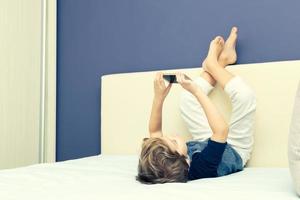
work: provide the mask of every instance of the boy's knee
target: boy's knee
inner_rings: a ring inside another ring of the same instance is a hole
[[[242,89],[236,93],[236,101],[238,101],[244,103],[250,103],[254,105],[256,105],[256,96],[254,92],[251,88],[246,87]]]

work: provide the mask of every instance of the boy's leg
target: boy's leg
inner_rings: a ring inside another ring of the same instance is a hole
[[[243,161],[243,167],[249,159],[253,148],[254,141],[253,137],[255,116],[256,104],[256,99],[254,91],[243,81],[241,77],[236,76],[228,82],[225,86],[224,90],[229,96],[231,100],[232,108],[232,112],[229,125],[229,132],[227,142],[232,145],[232,146],[240,155]]]
[[[183,91],[181,96],[180,109],[182,117],[186,123],[188,129],[192,135],[194,140],[195,139],[202,141],[210,137],[212,133],[212,131],[208,123],[208,121],[201,105],[195,97],[187,91]],[[236,62],[237,57],[235,49],[237,37],[237,28],[233,27],[224,45],[224,47],[218,59],[219,64],[223,67]],[[201,89],[208,95],[214,87],[217,81],[207,72],[203,71],[199,77],[194,80]],[[204,60],[203,65],[204,67],[205,62]]]
[[[201,105],[195,97],[187,91],[183,91],[181,97],[180,107],[181,115],[187,125],[188,130],[189,130],[195,140],[196,139],[202,141],[210,137],[212,133],[212,131],[209,125],[207,118]],[[221,66],[225,67],[229,64],[235,63],[237,57],[235,49],[237,37],[237,28],[233,27],[230,34],[225,43],[222,51],[219,57],[218,61]],[[203,71],[200,76],[195,79],[194,80],[199,87],[208,95],[214,87],[216,83],[215,79],[207,72]],[[205,65],[205,60],[202,64]]]
[[[251,88],[247,86],[245,82],[239,76],[235,76],[219,65],[214,54],[214,50],[210,48],[205,64],[205,70],[209,72],[220,85],[229,96],[231,100],[232,106],[232,113],[230,121],[228,138],[227,140],[232,146],[240,155],[243,161],[243,165],[245,165],[250,156],[252,150],[253,142],[254,116],[255,111],[256,107],[256,101],[254,93]]]

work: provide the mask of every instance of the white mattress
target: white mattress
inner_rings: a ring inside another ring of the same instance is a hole
[[[249,199],[254,200],[258,199],[287,200],[299,199],[296,195],[292,185],[292,181],[289,173],[288,168],[246,168],[244,171],[223,177],[197,180],[186,183],[175,183],[151,185],[144,185],[135,181],[138,160],[137,156],[107,156],[101,155],[51,164],[39,164],[21,168],[5,170],[0,171],[0,200],[21,199],[68,199],[72,200],[77,199],[99,200],[108,199],[149,199],[153,200],[162,199],[196,199],[203,200],[226,199],[231,200],[236,199],[240,200]]]

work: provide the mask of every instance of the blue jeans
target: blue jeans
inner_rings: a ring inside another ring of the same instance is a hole
[[[222,176],[234,173],[243,170],[243,163],[241,158],[239,154],[232,148],[230,144],[227,143],[227,144],[224,151],[221,162],[219,165],[217,170],[218,176]],[[204,141],[195,141],[197,140],[190,141],[186,143],[188,148],[188,155],[190,159],[192,159],[192,155],[197,152],[201,152],[207,145],[208,139]]]

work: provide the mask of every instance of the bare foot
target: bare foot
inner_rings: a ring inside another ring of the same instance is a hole
[[[221,66],[225,67],[230,64],[234,64],[235,63],[237,59],[236,49],[237,34],[238,30],[237,27],[232,27],[231,32],[224,45],[224,47],[219,57],[218,61]]]
[[[211,41],[209,49],[208,54],[205,60],[204,60],[202,65],[204,70],[208,72],[210,71],[210,68],[216,67],[221,65],[218,63],[218,59],[223,49],[224,45],[224,40],[221,36],[217,36],[214,40]]]

